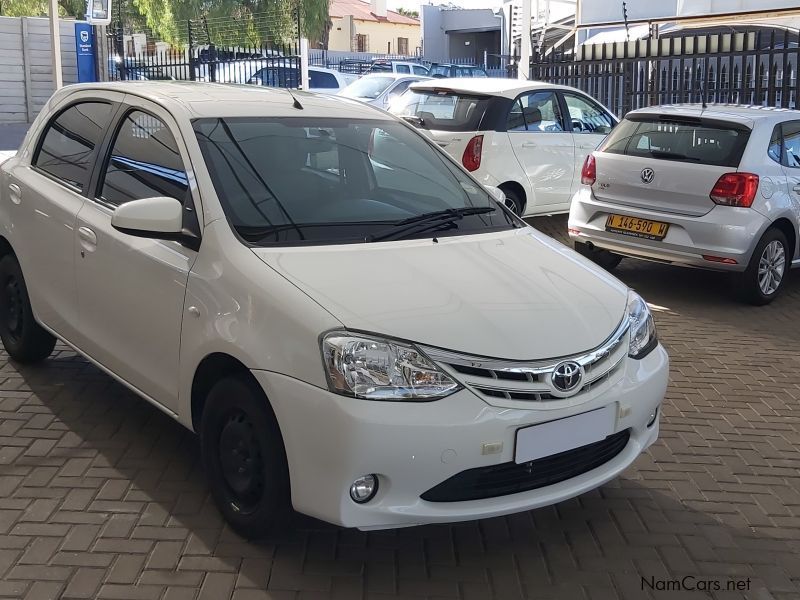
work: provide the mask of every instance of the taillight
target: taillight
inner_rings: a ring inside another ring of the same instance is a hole
[[[709,196],[713,202],[720,205],[749,208],[752,204],[756,195],[759,183],[759,176],[753,173],[724,173],[717,181]]]
[[[468,171],[473,172],[480,168],[481,162],[482,145],[483,141],[483,135],[477,135],[470,140],[465,149],[462,158],[462,164]]]
[[[592,186],[596,181],[596,160],[592,153],[586,157],[581,173],[581,184]]]

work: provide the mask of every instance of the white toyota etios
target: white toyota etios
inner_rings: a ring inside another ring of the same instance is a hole
[[[60,337],[105,371],[198,434],[212,493],[229,524],[246,536],[261,536],[283,523],[290,508],[343,526],[373,529],[490,517],[552,504],[596,487],[621,473],[657,437],[659,408],[667,383],[668,360],[645,302],[612,276],[518,220],[451,159],[405,123],[381,111],[347,99],[236,86],[145,82],[68,87],[56,93],[33,124],[18,155],[0,166],[0,336],[10,357],[22,363],[43,360]]]

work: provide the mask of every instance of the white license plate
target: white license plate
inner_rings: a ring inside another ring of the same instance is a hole
[[[517,430],[516,437],[515,463],[522,463],[557,454],[569,450],[603,440],[614,432],[616,417],[616,404],[611,404],[599,409],[573,416]]]

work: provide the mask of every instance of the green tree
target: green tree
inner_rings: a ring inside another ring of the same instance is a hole
[[[49,4],[48,0],[0,0],[0,15],[5,16],[17,17],[28,16],[47,16],[49,13]],[[86,3],[82,0],[59,0],[59,15],[63,17],[67,17],[84,18]]]
[[[407,9],[403,8],[398,8],[396,12],[397,12],[402,15],[417,19],[419,18],[419,12],[416,10]]]

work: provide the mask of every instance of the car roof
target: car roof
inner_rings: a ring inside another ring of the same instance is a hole
[[[777,122],[784,121],[788,119],[800,119],[800,111],[780,108],[751,105],[721,104],[707,104],[705,108],[700,104],[675,104],[667,105],[653,106],[632,111],[627,114],[647,114],[671,116],[680,116],[701,117],[736,122],[752,126],[758,121],[767,120]]]
[[[403,79],[410,78],[422,81],[432,79],[423,75],[418,75],[411,73],[396,73],[387,71],[385,72],[380,72],[366,73],[358,79],[371,78],[380,78]]]
[[[248,116],[293,117],[306,117],[310,118],[329,117],[393,120],[389,114],[368,105],[346,97],[291,90],[302,106],[302,110],[294,108],[293,98],[286,89],[250,85],[226,84],[180,81],[125,81],[69,85],[61,89],[60,94],[68,94],[80,91],[96,91],[100,98],[104,92],[114,92],[138,96],[160,105],[174,113],[184,113],[190,118],[202,118]]]
[[[410,88],[418,90],[446,89],[455,92],[500,96],[513,98],[522,92],[541,89],[572,89],[565,86],[558,86],[542,82],[503,78],[442,78],[413,84]]]

